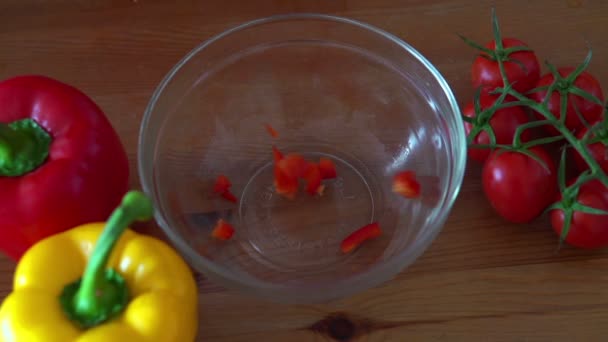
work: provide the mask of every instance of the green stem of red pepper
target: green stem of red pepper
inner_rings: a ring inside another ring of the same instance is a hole
[[[151,202],[143,193],[132,191],[125,195],[121,204],[112,214],[96,244],[85,270],[83,277],[79,280],[66,286],[60,298],[64,311],[75,323],[84,328],[88,328],[104,322],[121,313],[128,303],[129,297],[128,289],[124,279],[118,272],[113,269],[106,268],[107,262],[116,243],[129,224],[137,220],[146,220],[151,218],[153,214],[153,207]]]
[[[0,123],[0,176],[11,177],[17,177],[32,171],[41,165],[47,158],[52,139],[49,134],[32,119],[23,119],[8,124],[4,123]]]

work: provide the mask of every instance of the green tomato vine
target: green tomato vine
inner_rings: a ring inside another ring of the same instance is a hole
[[[501,32],[495,10],[492,9],[492,26],[496,50],[490,50],[460,35],[465,43],[483,52],[485,56],[498,64],[504,87],[498,87],[489,93],[500,96],[490,108],[482,109],[479,102],[480,89],[475,93],[474,104],[476,116],[472,118],[462,115],[463,120],[473,125],[467,137],[467,142],[470,148],[482,148],[494,150],[498,153],[509,151],[522,153],[535,160],[547,168],[544,162],[529,150],[531,147],[564,141],[557,176],[561,200],[549,206],[545,211],[560,210],[564,211],[564,224],[560,238],[560,245],[565,239],[569,231],[575,211],[599,215],[608,215],[607,211],[583,205],[576,200],[582,185],[596,178],[608,189],[608,176],[586,148],[588,144],[600,142],[606,145],[608,138],[608,105],[589,93],[574,85],[574,81],[587,69],[592,57],[592,50],[589,51],[584,61],[579,65],[566,77],[561,76],[554,65],[546,61],[545,65],[555,79],[550,85],[535,88],[523,94],[513,89],[513,85],[509,81],[504,67],[504,62],[513,62],[525,68],[519,61],[508,57],[512,52],[533,50],[525,46],[504,48]],[[496,110],[513,106],[527,107],[541,115],[545,119],[529,122],[519,126],[515,132],[512,144],[497,144],[495,134],[489,122]],[[581,115],[576,105],[574,107],[577,116],[588,130],[587,134],[579,140],[565,125],[569,94],[578,96],[603,107],[603,120],[592,126]],[[566,185],[566,148],[572,148],[577,151],[590,168],[586,171],[581,173],[571,185]],[[551,124],[560,134],[556,136],[539,138],[522,143],[522,133],[526,130]],[[558,118],[549,110],[548,103],[554,91],[560,94],[560,117]],[[546,90],[546,96],[541,104],[527,97],[529,93]],[[482,132],[487,133],[491,144],[473,144],[475,137]],[[514,101],[505,101],[507,96],[514,97]]]

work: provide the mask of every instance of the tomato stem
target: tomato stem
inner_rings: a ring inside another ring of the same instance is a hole
[[[508,94],[519,100],[526,106],[544,116],[546,121],[547,121],[560,132],[564,139],[566,139],[571,146],[577,150],[577,151],[589,166],[591,172],[591,176],[594,176],[600,180],[604,185],[608,187],[608,176],[603,171],[595,159],[591,155],[582,141],[578,140],[574,134],[566,127],[565,123],[561,120],[564,115],[558,119],[552,114],[546,106],[529,99],[515,90],[511,89]]]
[[[608,105],[595,96],[574,85],[575,80],[584,72],[591,62],[592,52],[590,48],[583,62],[564,78],[551,62],[544,61],[554,79],[552,83],[532,89],[523,94],[513,89],[513,85],[508,79],[504,62],[514,62],[508,58],[509,52],[528,51],[528,49],[519,47],[505,49],[495,9],[493,7],[491,14],[495,49],[490,51],[463,37],[466,43],[486,53],[488,57],[497,63],[503,84],[503,88],[497,88],[489,93],[494,95],[501,94],[491,108],[481,109],[479,102],[479,90],[475,96],[475,118],[471,121],[472,127],[467,138],[468,145],[472,148],[481,148],[498,149],[498,154],[502,151],[512,151],[522,153],[536,160],[545,167],[544,162],[528,149],[534,146],[565,140],[578,153],[590,168],[578,176],[573,184],[566,186],[566,146],[562,151],[558,175],[558,184],[562,199],[546,208],[545,212],[560,209],[564,214],[563,228],[560,237],[560,247],[566,238],[570,229],[575,211],[601,215],[606,215],[606,211],[578,204],[578,195],[582,185],[597,178],[608,189],[608,176],[586,147],[592,143],[608,144]],[[544,119],[521,125],[515,131],[513,141],[509,145],[497,144],[490,123],[493,115],[497,110],[509,106],[525,106],[541,115]],[[603,121],[591,127],[574,102],[572,104],[580,122],[588,129],[586,134],[579,140],[566,125],[566,121],[569,98],[571,94],[603,107],[604,113]],[[560,135],[538,139],[522,143],[522,135],[525,130],[546,125],[552,126]],[[560,108],[558,117],[551,112],[548,105],[556,91],[560,97],[559,102]],[[482,131],[490,134],[490,144],[474,144],[473,140]],[[525,96],[540,91],[546,92],[542,101],[537,102]],[[514,101],[503,102],[508,95],[514,98]]]
[[[587,68],[592,58],[592,50],[590,47],[589,50],[583,62],[578,66],[575,69],[566,79],[571,85]]]
[[[495,45],[498,50],[504,50],[503,42],[502,41],[502,37],[499,24],[497,17],[495,8],[492,8],[491,13],[492,25],[493,29],[493,33],[495,41]],[[507,83],[508,82],[503,83],[506,85]]]

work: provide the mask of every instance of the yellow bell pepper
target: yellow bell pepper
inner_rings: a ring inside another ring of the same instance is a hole
[[[14,277],[14,291],[5,299],[0,308],[0,342],[79,342],[116,341],[135,342],[139,341],[180,342],[195,341],[198,319],[198,305],[196,284],[188,266],[173,249],[160,240],[132,232],[126,226],[135,220],[149,219],[154,211],[151,202],[143,193],[132,191],[125,196],[122,203],[113,213],[107,223],[86,224],[42,240],[28,250],[18,264]]]

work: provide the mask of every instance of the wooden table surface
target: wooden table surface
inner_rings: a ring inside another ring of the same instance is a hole
[[[485,43],[490,37],[490,6],[496,5],[504,33],[527,41],[541,57],[560,65],[577,64],[585,57],[587,45],[593,46],[595,58],[589,69],[608,87],[608,2],[597,0],[454,1],[428,0],[400,1],[396,0],[206,1],[114,0],[73,1],[6,0],[0,4],[0,79],[24,73],[44,74],[74,85],[88,94],[105,110],[121,136],[131,159],[133,187],[139,187],[135,166],[139,122],[153,90],[172,65],[199,42],[242,22],[269,15],[290,12],[319,12],[340,15],[368,22],[403,38],[429,58],[446,77],[462,104],[470,98],[469,68],[475,52],[459,41],[456,32]],[[608,333],[608,254],[603,251],[585,251],[567,247],[556,253],[557,240],[545,217],[527,225],[508,224],[494,214],[482,194],[479,167],[470,163],[461,192],[443,232],[421,258],[410,268],[383,285],[352,297],[321,305],[281,305],[243,296],[202,278],[200,304],[200,341],[546,341],[607,341]],[[5,258],[0,258],[0,299],[9,293],[15,264]]]

